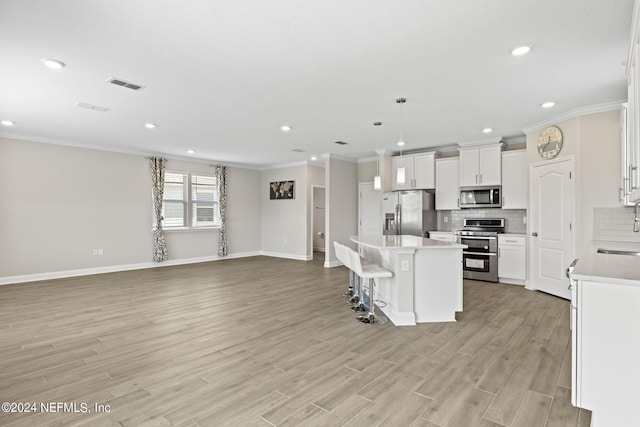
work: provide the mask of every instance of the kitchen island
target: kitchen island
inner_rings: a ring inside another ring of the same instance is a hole
[[[408,235],[357,235],[350,238],[359,248],[366,261],[377,264],[394,273],[392,278],[376,280],[376,299],[384,302],[377,305],[395,326],[414,325],[427,322],[448,322],[455,321],[455,312],[463,310],[463,293],[462,250],[467,247],[461,244],[444,242]]]

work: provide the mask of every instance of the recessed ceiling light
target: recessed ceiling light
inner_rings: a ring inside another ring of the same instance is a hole
[[[281,126],[281,130],[284,132],[288,132],[292,129],[291,126],[286,125],[282,125],[284,126]]]
[[[526,45],[522,45],[518,46],[511,50],[511,54],[515,56],[519,56],[524,55],[530,52],[532,45],[530,44],[524,44]]]
[[[484,133],[490,133],[494,130],[491,128],[485,128],[481,131]]]
[[[555,106],[555,102],[551,101],[549,101],[542,104],[541,103],[542,108],[550,108],[554,106]]]
[[[149,129],[153,129],[157,127],[157,125],[153,123],[147,123],[146,122],[145,127]]]
[[[313,161],[315,161],[319,159],[315,156],[312,156],[311,159]]]
[[[61,61],[55,59],[47,58],[41,58],[41,60],[45,66],[46,66],[52,69],[56,69],[56,70],[64,68],[67,65]]]
[[[405,142],[403,141],[399,141],[398,143],[397,141],[397,146],[400,146],[401,147],[405,145]]]
[[[4,120],[0,121],[1,124],[5,126],[12,126],[16,123],[15,122],[8,120]]]
[[[186,153],[190,154],[194,154],[195,152],[194,150],[190,149],[186,151],[188,152]]]

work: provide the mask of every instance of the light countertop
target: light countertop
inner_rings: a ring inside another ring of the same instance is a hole
[[[573,279],[580,280],[585,280],[618,284],[640,286],[640,256],[627,255],[605,254],[597,253],[598,248],[640,252],[640,243],[635,243],[604,241],[592,241],[585,250],[579,254],[579,260],[571,275]]]
[[[349,237],[354,242],[369,247],[377,249],[463,249],[468,246],[455,243],[444,242],[410,235],[358,235]]]

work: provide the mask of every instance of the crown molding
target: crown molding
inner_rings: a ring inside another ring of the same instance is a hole
[[[545,127],[586,115],[612,111],[620,109],[622,104],[627,101],[621,100],[617,101],[578,108],[553,116],[550,118],[540,122],[531,125],[521,129],[523,133],[528,134],[535,132]]]
[[[66,141],[40,137],[35,137],[11,134],[0,132],[0,138],[10,139],[18,141],[32,142],[76,148],[120,154],[130,155],[140,157],[161,156],[171,160],[181,161],[206,164],[211,166],[212,164],[243,169],[256,170],[260,170],[258,166],[242,163],[224,162],[212,159],[173,155],[165,153],[126,149],[84,144],[73,141]]]
[[[276,164],[259,167],[261,171],[270,170],[280,169],[293,167],[306,166],[309,164],[306,160],[305,161],[289,162],[291,163]]]
[[[497,137],[481,139],[459,142],[458,145],[461,148],[473,147],[475,146],[493,144],[498,144],[502,143],[503,138],[501,136]]]
[[[375,152],[379,155],[392,155],[393,153],[392,151],[385,149],[376,149]]]

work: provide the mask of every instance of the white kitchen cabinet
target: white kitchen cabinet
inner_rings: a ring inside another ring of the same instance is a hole
[[[435,152],[421,154],[397,156],[392,158],[393,179],[392,190],[432,189],[435,189]],[[405,184],[397,184],[397,170],[402,167],[405,167]]]
[[[502,145],[499,143],[484,146],[464,147],[459,148],[460,156],[460,169],[459,174],[461,187],[474,186],[501,185],[501,169],[502,159],[501,157]]]
[[[528,198],[528,172],[529,172],[526,154],[526,150],[516,150],[512,151],[507,151],[502,153],[502,209],[526,209]]]
[[[452,232],[451,232],[429,231],[429,238],[435,240],[451,243],[455,243],[456,241],[456,235]]]
[[[459,166],[460,160],[457,156],[452,158],[444,158],[435,160],[436,178],[436,210],[455,210],[459,209]]]
[[[498,272],[499,282],[513,284],[524,285],[526,278],[526,235],[504,234],[498,236]]]
[[[634,17],[632,21],[634,25],[631,32],[631,41],[627,63],[628,95],[627,99],[625,123],[626,121],[626,131],[623,138],[623,157],[626,153],[626,164],[623,165],[622,175],[623,183],[623,192],[628,196],[626,201],[629,204],[640,201],[640,66],[639,62],[640,58],[639,46],[640,40],[640,2],[636,2],[634,9]]]
[[[574,269],[570,272],[572,347],[572,395],[572,405],[592,411],[591,427],[627,426],[638,425],[637,405],[640,400],[640,371],[638,363],[640,359],[640,340],[637,332],[640,328],[640,266],[636,256],[598,252],[601,248],[620,252],[635,253],[640,251],[640,244],[628,242],[592,241],[580,254]]]
[[[572,403],[579,407],[592,410],[592,427],[635,425],[632,420],[637,420],[636,408],[640,395],[637,381],[640,377],[637,366],[640,359],[640,342],[637,338],[637,332],[640,327],[640,287],[595,281],[580,280],[573,283],[575,297],[572,297],[573,322],[572,341],[573,367],[572,386],[574,390]]]

